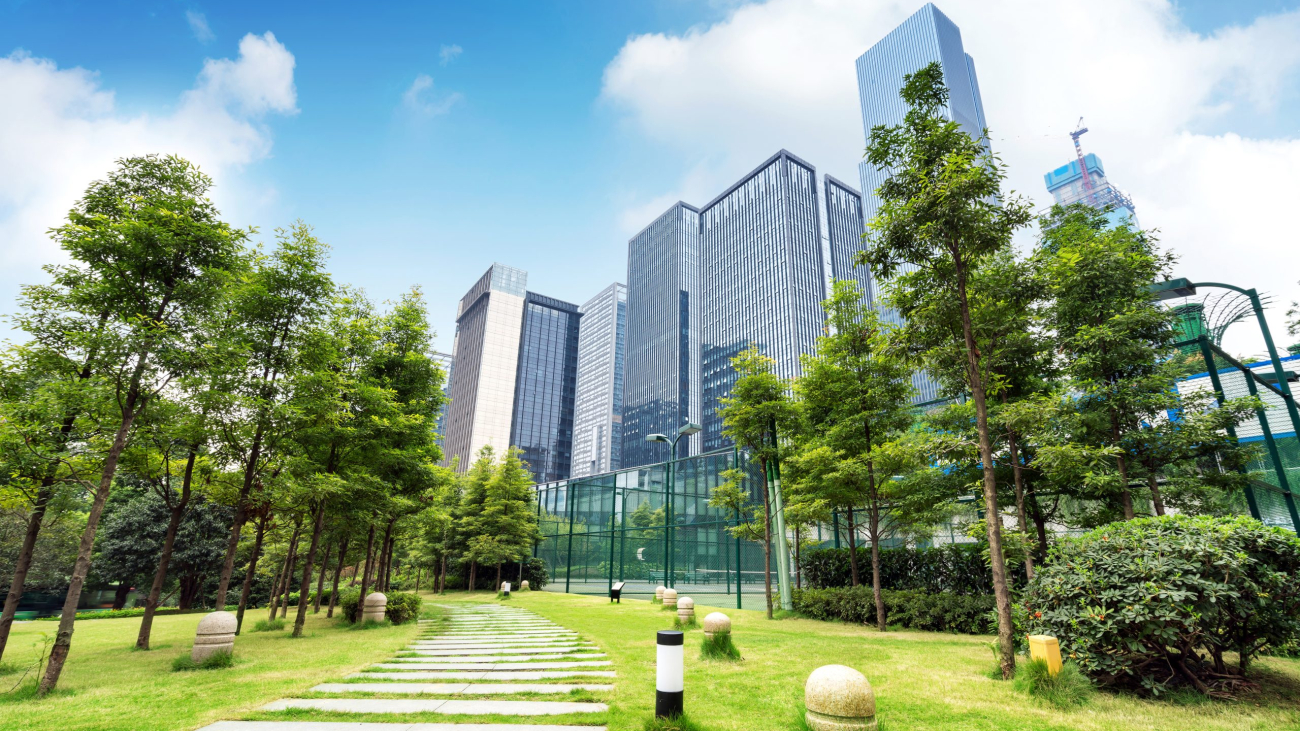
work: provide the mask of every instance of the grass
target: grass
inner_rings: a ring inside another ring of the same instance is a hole
[[[643,727],[644,731],[705,731],[702,727],[690,720],[688,716],[684,715],[670,718],[653,718],[646,721]]]
[[[177,656],[173,661],[172,666],[173,672],[200,670],[223,669],[233,667],[235,663],[233,652],[216,652],[197,663],[188,655]]]
[[[1253,678],[1261,688],[1234,701],[1208,701],[1201,705],[1098,692],[1086,706],[1061,709],[1016,690],[1014,683],[987,679],[989,637],[905,631],[880,632],[858,625],[814,621],[795,617],[769,622],[760,611],[708,608],[697,602],[696,614],[721,611],[732,617],[732,640],[744,649],[742,661],[734,662],[701,659],[693,652],[686,653],[686,713],[703,731],[788,731],[798,728],[804,683],[813,669],[826,664],[844,664],[864,672],[875,689],[881,731],[943,731],[975,729],[982,731],[1265,731],[1300,728],[1300,659],[1261,658]],[[615,684],[608,714],[548,719],[537,723],[606,723],[611,731],[639,731],[653,714],[655,633],[665,625],[660,608],[640,599],[611,605],[604,596],[579,596],[536,591],[517,597],[517,605],[578,631],[601,646],[618,677],[588,681]],[[425,601],[447,604],[492,601],[493,593],[449,593]]]
[[[34,700],[35,676],[29,676],[14,692],[0,695],[0,729],[28,731],[106,731],[129,728],[135,731],[189,731],[219,720],[239,717],[270,701],[304,692],[317,683],[337,681],[371,663],[382,661],[409,642],[419,631],[416,623],[354,633],[338,618],[326,620],[324,612],[308,615],[303,639],[292,641],[285,632],[245,633],[235,639],[236,665],[215,672],[172,672],[176,657],[189,657],[197,624],[204,614],[165,615],[154,618],[151,652],[133,651],[140,619],[103,619],[77,624],[72,648],[56,694]],[[40,622],[15,622],[4,661],[24,670],[36,660],[50,625]],[[0,689],[8,690],[18,676],[7,676]]]
[[[286,625],[285,620],[277,618],[270,620],[258,620],[251,631],[254,632],[279,631],[284,629]]]
[[[738,661],[743,658],[732,640],[729,632],[715,632],[712,638],[707,637],[702,638],[700,658],[706,660]]]
[[[1055,676],[1050,673],[1047,662],[1043,660],[1031,660],[1022,658],[1017,665],[1014,685],[1016,689],[1043,700],[1057,708],[1066,709],[1086,704],[1091,700],[1095,692],[1095,688],[1089,678],[1083,674],[1073,662],[1066,662]]]

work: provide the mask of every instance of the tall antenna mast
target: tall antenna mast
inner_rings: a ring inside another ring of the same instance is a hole
[[[1080,143],[1079,138],[1089,131],[1083,124],[1083,118],[1080,117],[1076,126],[1076,130],[1069,134],[1073,141],[1080,170],[1085,198],[1089,204],[1095,207],[1096,203],[1093,184],[1089,174]]]

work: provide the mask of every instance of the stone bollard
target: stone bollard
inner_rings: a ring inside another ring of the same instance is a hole
[[[368,621],[383,622],[385,617],[387,598],[385,594],[379,592],[375,592],[366,596],[364,603],[364,607],[362,618],[363,623]]]
[[[693,622],[695,613],[693,599],[689,597],[682,597],[677,600],[677,616],[680,624],[687,625]]]
[[[705,637],[712,640],[716,634],[730,634],[731,630],[731,619],[726,615],[719,612],[714,612],[709,614],[704,618],[703,627]]]
[[[662,602],[665,589],[664,585],[658,585],[655,590],[655,602]]]
[[[530,585],[528,580],[522,580],[520,586],[520,591],[530,591]]]
[[[217,653],[233,653],[234,638],[237,626],[237,618],[232,612],[218,611],[207,615],[198,623],[191,659],[197,663]]]
[[[663,604],[666,609],[671,609],[676,608],[678,598],[676,589],[666,588],[663,593],[662,598]]]
[[[811,731],[832,731],[873,730],[877,728],[874,693],[868,680],[858,671],[842,665],[827,665],[816,669],[807,679],[805,689],[806,722]]]

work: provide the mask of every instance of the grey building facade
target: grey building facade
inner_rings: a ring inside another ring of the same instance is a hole
[[[874,285],[869,266],[855,264],[855,259],[863,248],[864,243],[862,237],[865,227],[862,196],[857,190],[829,175],[824,175],[824,194],[827,228],[830,276],[832,280],[852,281],[857,284],[867,304],[874,307],[875,298]]]
[[[973,60],[964,50],[959,28],[932,3],[928,3],[856,59],[856,66],[865,137],[869,140],[871,129],[878,125],[892,126],[904,122],[907,107],[899,94],[906,74],[913,73],[933,62],[940,62],[950,94],[947,114],[969,134],[979,139],[987,126]],[[875,192],[888,176],[888,171],[877,169],[864,159],[859,163],[864,221],[871,221],[881,204]],[[940,397],[937,384],[924,373],[916,373],[913,379],[918,402],[934,400]],[[884,312],[886,319],[896,319],[898,315]]]
[[[708,452],[731,444],[722,434],[721,399],[729,395],[737,376],[729,361],[752,343],[776,362],[776,373],[791,380],[801,373],[800,356],[815,353],[816,341],[823,331],[825,295],[816,168],[783,149],[700,209],[700,263],[702,300],[701,359],[703,449]]]
[[[579,308],[582,317],[579,328],[577,389],[574,408],[572,457],[570,475],[577,478],[621,469],[622,463],[624,366],[627,317],[627,285],[613,283]]]
[[[663,444],[645,442],[645,436],[654,433],[672,434],[683,424],[701,421],[700,382],[700,211],[680,201],[629,240],[626,351],[624,383],[622,468],[662,461],[668,457]],[[700,453],[700,434],[687,437],[678,448],[681,457]]]

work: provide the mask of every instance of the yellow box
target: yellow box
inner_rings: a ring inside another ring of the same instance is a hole
[[[1054,636],[1040,635],[1030,635],[1028,639],[1031,659],[1042,660],[1047,663],[1050,675],[1054,676],[1058,674],[1062,667],[1062,663],[1058,640]]]

